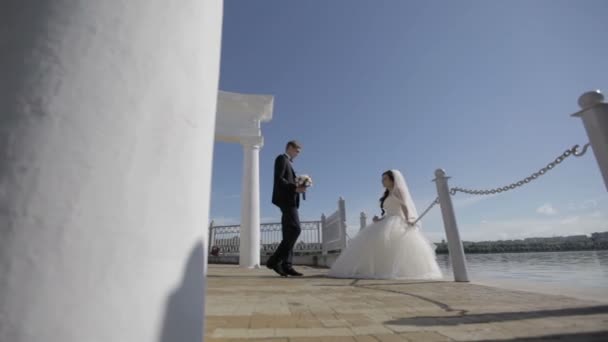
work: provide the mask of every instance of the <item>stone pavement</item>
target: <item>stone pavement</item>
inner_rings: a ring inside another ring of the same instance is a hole
[[[361,342],[386,341],[608,341],[608,305],[565,297],[501,289],[467,283],[440,281],[421,281],[417,282],[337,279],[326,278],[324,269],[298,267],[306,276],[302,278],[280,278],[268,269],[247,270],[227,265],[209,265],[206,313],[206,342],[255,340],[260,341],[357,341]]]

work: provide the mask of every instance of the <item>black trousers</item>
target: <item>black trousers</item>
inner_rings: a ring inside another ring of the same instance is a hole
[[[282,240],[274,254],[270,257],[269,262],[271,263],[282,263],[284,268],[292,268],[293,249],[298,238],[301,233],[301,229],[298,211],[297,207],[286,207],[281,208],[282,216],[281,222],[282,226]]]

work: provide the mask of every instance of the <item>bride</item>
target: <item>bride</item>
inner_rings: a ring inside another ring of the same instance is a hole
[[[386,190],[380,201],[382,217],[373,217],[374,223],[360,231],[338,258],[329,271],[328,276],[339,278],[387,279],[439,279],[443,277],[435,258],[435,246],[420,232],[419,224],[413,225],[418,214],[403,176],[398,170],[388,170],[382,176],[382,183]]]

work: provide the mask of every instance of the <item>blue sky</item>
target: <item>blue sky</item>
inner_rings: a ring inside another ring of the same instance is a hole
[[[571,146],[588,142],[580,119],[570,117],[577,109],[577,97],[591,88],[608,90],[608,1],[366,1],[359,0],[259,1],[225,0],[220,89],[228,91],[275,95],[274,119],[261,127],[266,140],[260,156],[262,222],[279,221],[279,210],[271,205],[273,159],[284,150],[285,141],[296,138],[305,146],[295,165],[297,172],[311,174],[316,181],[300,211],[302,219],[316,219],[335,210],[339,196],[344,196],[352,235],[357,229],[359,213],[377,214],[381,172],[394,167],[404,172],[420,212],[436,196],[433,175],[435,168],[445,168],[452,186],[487,188],[501,186],[529,175]],[[457,217],[463,239],[472,240],[561,235],[608,230],[608,197],[592,152],[580,158],[570,158],[544,177],[521,189],[497,196],[480,198],[459,194],[454,197]],[[239,222],[242,167],[242,148],[237,144],[215,144],[211,216],[219,223]],[[444,237],[439,209],[435,208],[423,222],[423,229],[435,241]]]

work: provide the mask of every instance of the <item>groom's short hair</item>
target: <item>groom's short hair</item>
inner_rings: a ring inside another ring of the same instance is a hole
[[[286,145],[286,150],[290,148],[290,147],[298,149],[301,149],[301,144],[295,140],[290,140]]]

